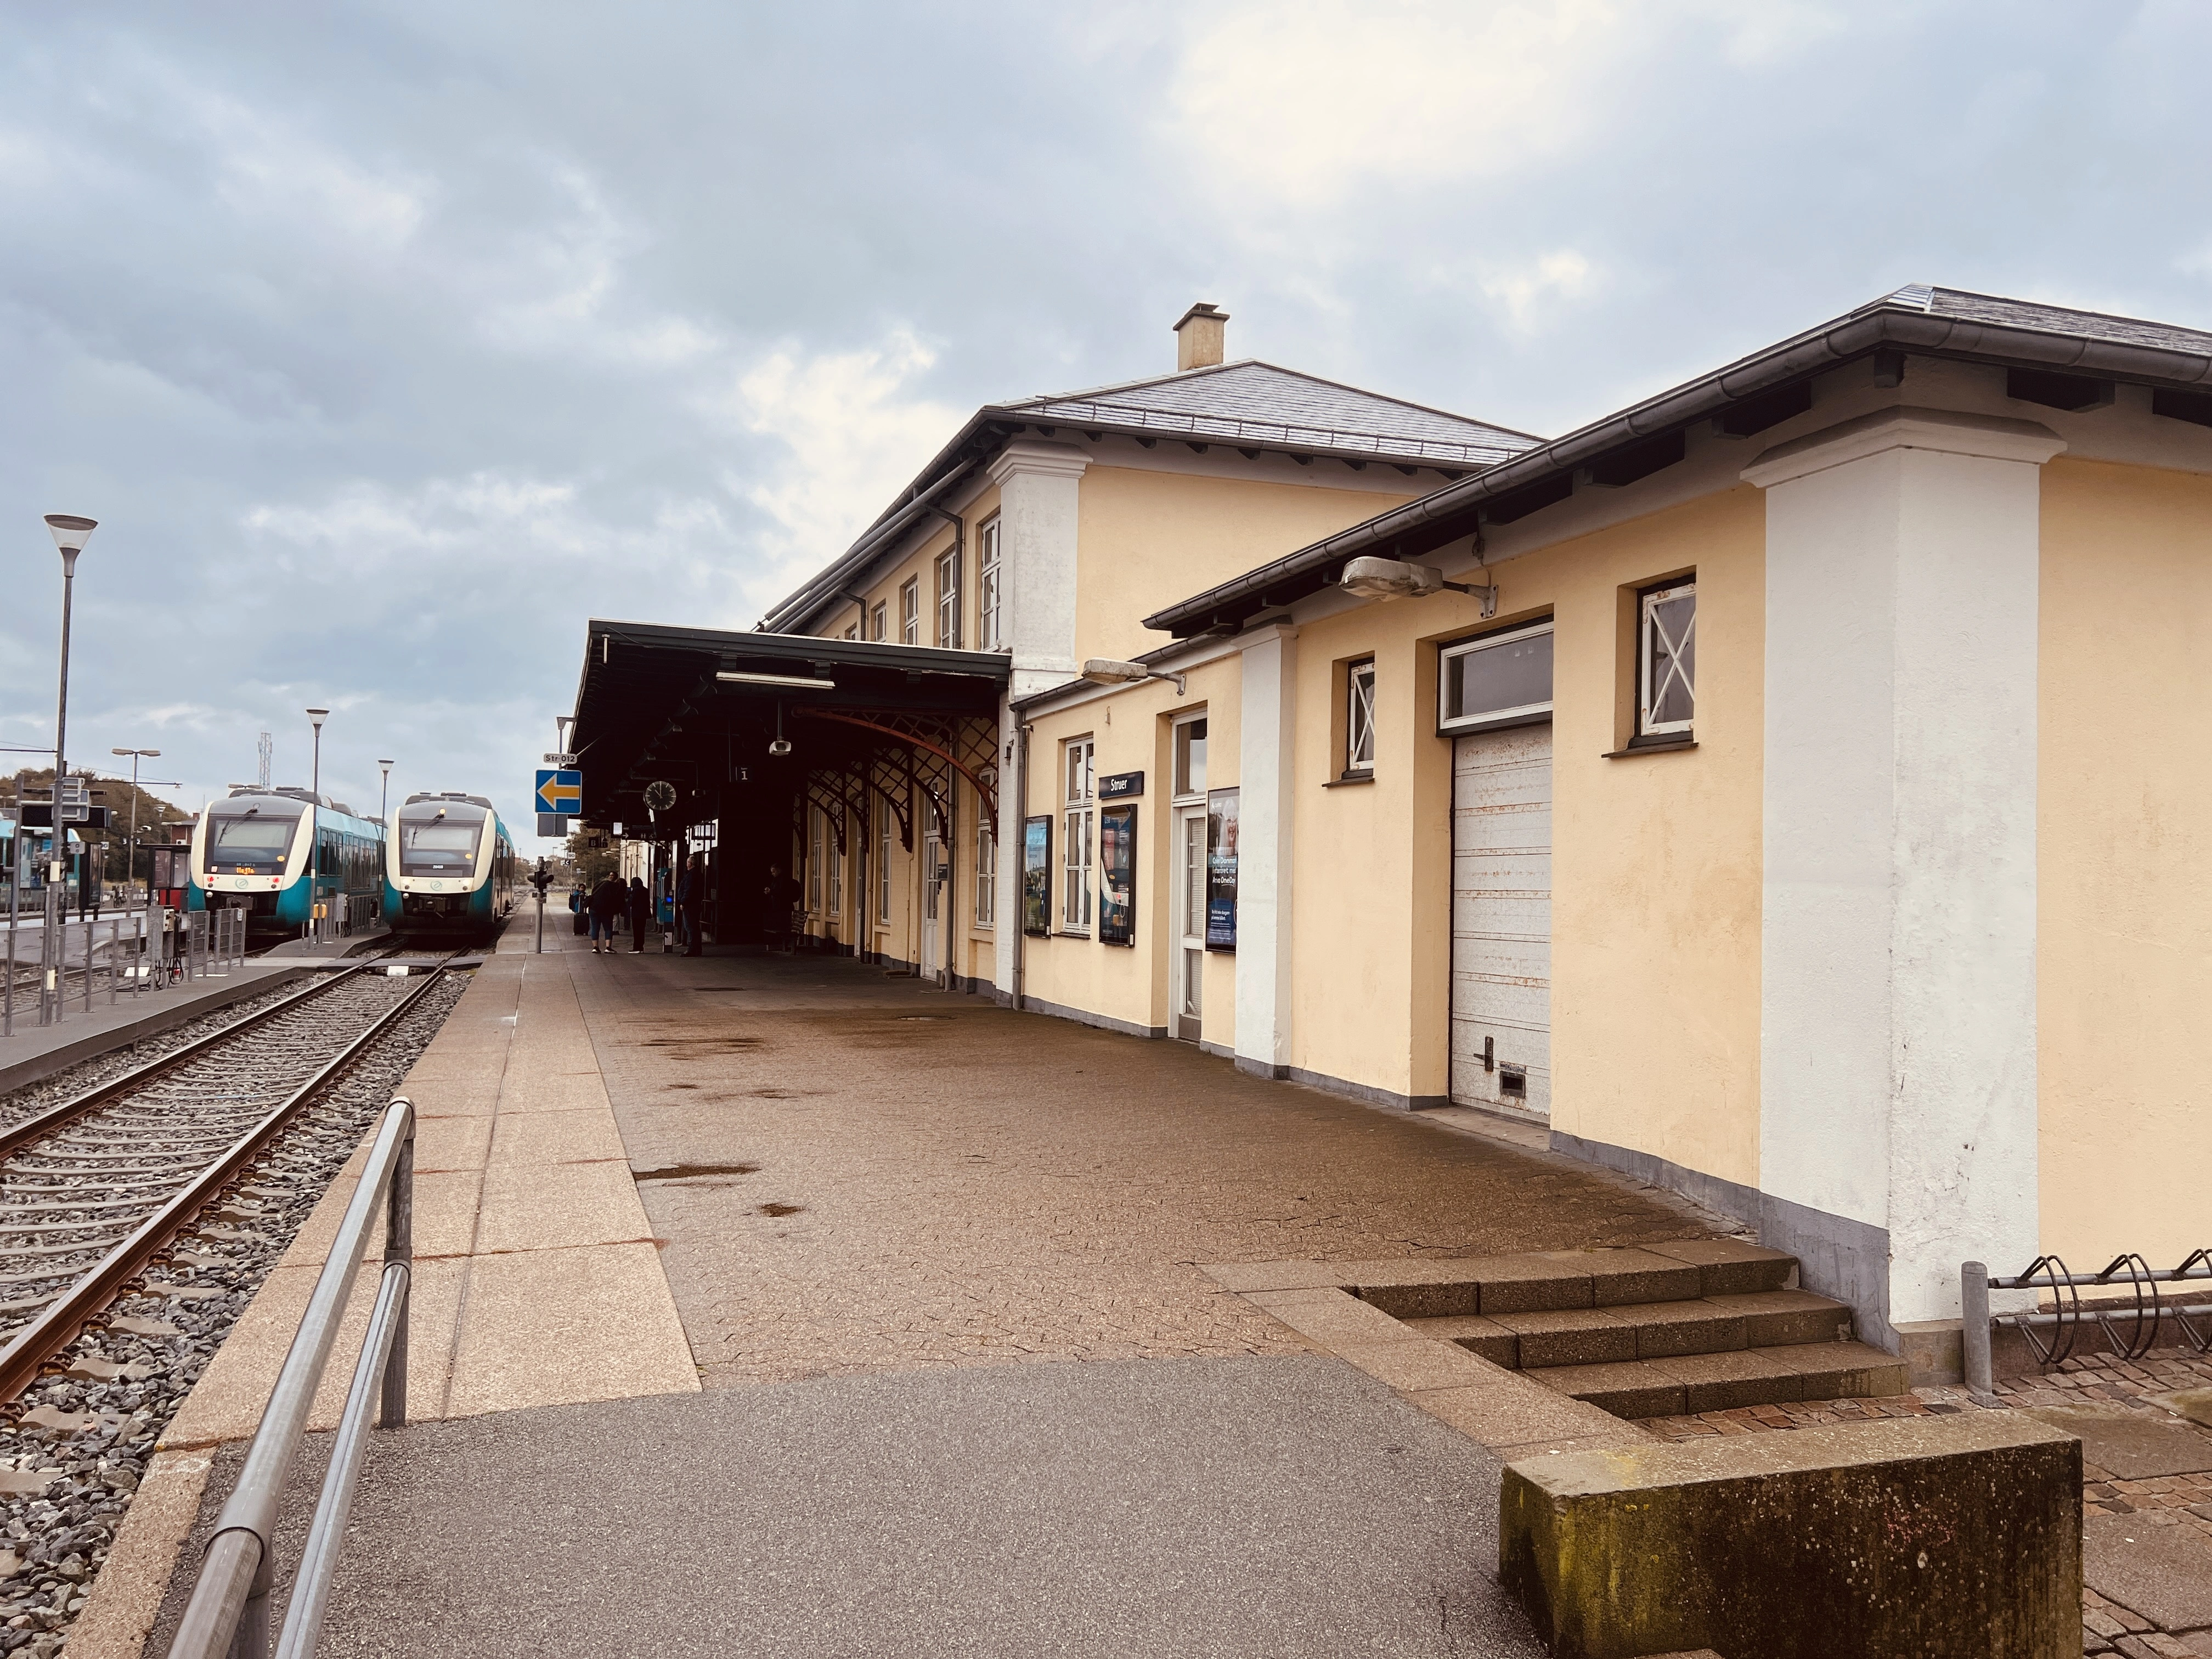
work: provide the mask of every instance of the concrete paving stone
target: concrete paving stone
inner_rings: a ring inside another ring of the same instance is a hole
[[[450,1388],[441,1416],[462,1416],[530,1407],[698,1391],[698,1375],[652,1244],[629,1243],[479,1256],[468,1264],[468,1293],[456,1340]]]
[[[1334,1263],[1292,1261],[1256,1263],[1216,1263],[1202,1265],[1200,1270],[1224,1289],[1238,1293],[1313,1289],[1339,1289],[1343,1283]]]
[[[1565,1446],[1568,1442],[1615,1436],[1628,1428],[1639,1443],[1650,1437],[1607,1411],[1546,1387],[1528,1375],[1498,1368],[1478,1383],[1411,1393],[1407,1397],[1426,1412],[1481,1443],[1493,1448],[1528,1446],[1540,1442]]]
[[[1333,1350],[1347,1345],[1417,1341],[1417,1334],[1399,1321],[1341,1290],[1322,1290],[1255,1293],[1245,1298],[1301,1334]]]
[[[417,1173],[444,1170],[482,1170],[488,1160],[492,1133],[492,1119],[488,1115],[426,1117],[419,1115],[416,1121],[415,1164]]]
[[[1486,1316],[1516,1336],[1518,1364],[1523,1369],[1628,1361],[1637,1358],[1638,1329],[1624,1317],[1601,1309],[1498,1313]]]
[[[511,1071],[502,1080],[497,1109],[501,1115],[610,1109],[610,1104],[602,1079],[592,1073],[551,1073],[520,1078]]]
[[[627,1162],[544,1165],[491,1164],[483,1175],[482,1204],[472,1248],[478,1257],[504,1253],[623,1243],[651,1238],[652,1231]]]
[[[499,1092],[497,1073],[490,1068],[457,1062],[448,1073],[424,1077],[418,1067],[408,1074],[396,1092],[407,1097],[415,1107],[419,1120],[447,1117],[489,1116],[498,1109]]]
[[[2155,1481],[2160,1478],[2212,1471],[2212,1437],[2187,1421],[2117,1404],[2086,1403],[2073,1406],[2026,1407],[2026,1413],[2083,1439],[2085,1461],[2124,1482]]]
[[[1480,1386],[1496,1368],[1471,1352],[1449,1343],[1431,1340],[1355,1342],[1334,1346],[1336,1356],[1383,1384],[1404,1392],[1467,1386]]]
[[[1527,1375],[1541,1385],[1597,1407],[1618,1417],[1636,1418],[1680,1415],[1686,1412],[1686,1389],[1682,1382],[1651,1362],[1630,1363],[1550,1368]]]
[[[1520,1366],[1519,1339],[1513,1330],[1498,1321],[1479,1316],[1460,1316],[1405,1322],[1419,1334],[1437,1340],[1449,1341],[1498,1366],[1511,1369]]]
[[[69,1632],[68,1650],[70,1659],[143,1659],[147,1638],[158,1620],[166,1586],[180,1546],[194,1525],[212,1464],[207,1454],[196,1452],[157,1452],[149,1462],[83,1609]]]
[[[418,1172],[414,1180],[410,1244],[414,1255],[419,1258],[454,1258],[470,1255],[477,1245],[479,1230],[479,1212],[486,1176],[477,1170]]]
[[[1630,1248],[1550,1252],[1551,1258],[1591,1276],[1595,1303],[1601,1307],[1693,1298],[1702,1293],[1702,1274],[1697,1267],[1652,1252]]]
[[[1784,1252],[1729,1237],[1700,1237],[1655,1242],[1639,1248],[1699,1267],[1702,1296],[1746,1293],[1783,1289],[1796,1268],[1795,1258]]]
[[[1619,1317],[1634,1325],[1637,1352],[1629,1357],[1650,1359],[1687,1353],[1720,1352],[1742,1349],[1748,1345],[1747,1321],[1726,1304],[1702,1299],[1649,1304],[1620,1310]]]
[[[1767,1346],[1756,1351],[1761,1358],[1797,1370],[1801,1377],[1802,1398],[1839,1400],[1903,1395],[1908,1387],[1907,1368],[1903,1361],[1862,1342],[1851,1341]]]
[[[1600,1413],[1611,1420],[1612,1427],[1576,1436],[1545,1437],[1526,1443],[1495,1444],[1487,1448],[1504,1462],[1510,1463],[1528,1457],[1568,1455],[1584,1451],[1620,1450],[1650,1443],[1651,1436],[1636,1424],[1620,1419],[1610,1419],[1610,1413]]]
[[[1686,1411],[1691,1413],[1727,1410],[1802,1398],[1802,1377],[1791,1366],[1764,1358],[1765,1350],[1753,1350],[1674,1356],[1650,1362],[1683,1384]]]
[[[503,1113],[494,1121],[488,1163],[493,1167],[627,1160],[627,1150],[609,1109],[603,1106],[595,1109],[554,1112]]]
[[[1797,1345],[1850,1340],[1852,1318],[1848,1308],[1832,1299],[1800,1290],[1784,1290],[1732,1294],[1708,1299],[1717,1307],[1744,1318],[1747,1345],[1754,1347]]]
[[[844,1659],[1036,1659],[1042,1655],[1200,1655],[1234,1659],[1375,1652],[1409,1659],[1540,1659],[1528,1625],[1494,1589],[1497,1464],[1482,1449],[1333,1360],[1212,1359],[1020,1366],[838,1379],[502,1413],[373,1436],[320,1650],[331,1659],[423,1651],[426,1608],[434,1608],[436,1650],[491,1659],[559,1653],[663,1656],[837,1654]],[[301,1459],[279,1526],[278,1559],[295,1560],[322,1457],[319,1445]],[[203,1507],[202,1537],[234,1462],[227,1452]],[[162,1652],[183,1596],[173,1592],[149,1652]]]

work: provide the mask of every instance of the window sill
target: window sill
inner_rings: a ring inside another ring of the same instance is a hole
[[[1669,737],[1645,742],[1635,743],[1622,750],[1606,752],[1601,758],[1630,758],[1651,754],[1684,750],[1696,748],[1698,744],[1694,736]]]
[[[1376,781],[1375,774],[1369,773],[1344,775],[1335,779],[1323,781],[1322,787],[1328,788],[1372,784]]]
[[[1088,941],[1092,936],[1089,932],[1062,928],[1056,931],[1050,936]]]

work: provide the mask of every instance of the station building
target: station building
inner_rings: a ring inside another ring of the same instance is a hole
[[[1553,1147],[1695,1195],[1800,1257],[1807,1285],[1851,1303],[1865,1340],[1938,1355],[1965,1258],[2015,1272],[2045,1249],[2094,1267],[2124,1249],[2170,1267],[2199,1244],[2212,1118],[2193,1096],[2212,1054],[2212,799],[2195,726],[2212,665],[2212,334],[1918,286],[1906,289],[1549,442],[1221,355],[1219,313],[1194,308],[1175,376],[982,410],[854,548],[749,635],[693,635],[595,621],[579,727],[629,769],[586,804],[596,818],[659,764],[715,776],[718,809],[767,828],[720,877],[728,894],[778,859],[800,871],[805,934],[1045,1013],[1204,1047],[1245,1069],[1412,1109],[1455,1102],[1547,1127]],[[764,752],[770,720],[793,747],[769,772],[730,757]]]

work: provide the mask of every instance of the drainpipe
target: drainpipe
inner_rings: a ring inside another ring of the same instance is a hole
[[[950,521],[954,528],[955,536],[953,550],[960,580],[964,584],[964,520],[963,517],[932,502],[921,503],[925,511],[935,514]],[[955,626],[957,629],[964,628],[964,618],[956,607]],[[967,596],[963,587],[959,595],[960,604],[963,608]],[[952,648],[960,648],[962,641],[956,639]]]
[[[1016,914],[1009,919],[1016,928],[1012,1005],[1016,1012],[1024,1011],[1026,937],[1025,915],[1026,890],[1025,866],[1018,863],[1017,901]],[[1015,854],[1018,860],[1025,857],[1025,824],[1030,728],[1025,722],[1017,727],[1017,823],[1018,839]]]

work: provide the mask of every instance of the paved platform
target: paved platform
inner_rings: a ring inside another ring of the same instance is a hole
[[[69,1008],[61,1022],[45,1027],[36,1025],[36,1000],[17,1005],[15,1035],[0,1038],[0,1094],[27,1086],[80,1061],[174,1027],[269,989],[306,976],[312,964],[251,957],[242,965],[226,973],[133,993],[120,988],[112,1006],[104,986],[95,991],[93,1009]]]
[[[1200,1272],[1200,1263],[1455,1256],[1696,1237],[1707,1218],[1649,1188],[1465,1127],[1238,1075],[1226,1060],[944,994],[848,960],[592,954],[566,933],[535,955],[528,926],[511,927],[406,1084],[420,1109],[412,1428],[377,1438],[325,1645],[331,1652],[416,1651],[426,1619],[447,1651],[811,1652],[1535,1653],[1492,1588],[1498,1463],[1484,1448]],[[69,1650],[73,1659],[140,1652],[187,1528],[210,1516],[258,1413],[344,1198],[328,1198],[178,1416]],[[335,1378],[315,1418],[336,1421]]]

